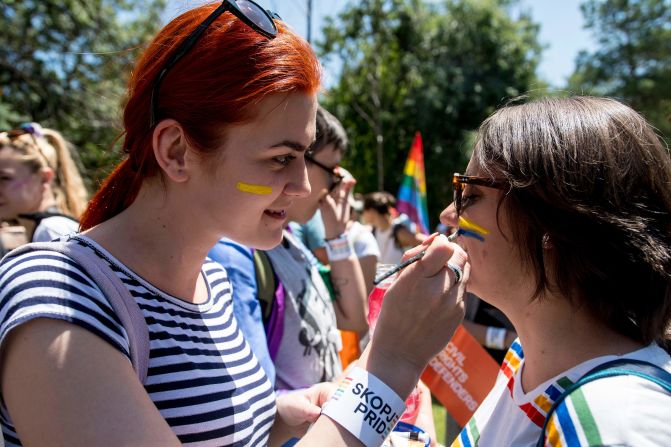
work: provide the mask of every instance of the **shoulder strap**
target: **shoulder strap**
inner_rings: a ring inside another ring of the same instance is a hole
[[[57,252],[67,256],[76,262],[95,282],[108,300],[128,335],[131,361],[141,383],[145,383],[147,375],[149,356],[149,338],[147,325],[141,310],[137,303],[123,283],[104,260],[73,240],[65,241],[29,243],[10,252],[5,259],[33,251],[41,250]]]
[[[272,310],[275,294],[277,287],[277,283],[272,265],[266,252],[262,250],[254,250],[253,257],[257,289],[257,297],[261,306],[263,320],[265,325],[269,321]]]
[[[43,219],[54,217],[61,217],[69,219],[76,223],[80,223],[77,219],[69,215],[58,212],[46,211],[42,212],[37,212],[25,214],[20,214],[18,217],[24,221],[22,223],[26,225],[26,232],[28,237],[28,241],[32,241],[34,236],[35,231],[40,224]]]
[[[35,221],[38,226],[40,221],[46,218],[55,217],[63,217],[71,220],[78,223],[80,222],[77,219],[70,215],[58,212],[48,211],[42,212],[37,212],[26,214],[20,214],[19,216],[20,218],[29,219]]]
[[[565,389],[563,393],[559,395],[548,412],[544,423],[540,437],[537,442],[537,447],[544,447],[545,439],[546,429],[552,415],[560,404],[574,391],[585,384],[603,378],[624,375],[630,375],[639,377],[653,382],[661,387],[669,393],[671,393],[671,373],[649,362],[633,359],[617,359],[597,366],[588,372],[577,381]]]

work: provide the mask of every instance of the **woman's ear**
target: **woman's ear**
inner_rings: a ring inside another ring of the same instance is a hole
[[[168,178],[175,182],[181,183],[189,179],[188,167],[186,161],[189,148],[184,131],[179,122],[171,119],[166,119],[159,122],[153,130],[152,144],[155,157],[160,167]]]
[[[43,167],[39,172],[42,184],[47,185],[51,184],[55,176],[55,174],[52,168],[48,167]]]

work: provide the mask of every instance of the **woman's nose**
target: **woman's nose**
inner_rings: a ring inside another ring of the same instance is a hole
[[[443,210],[440,215],[440,222],[450,227],[458,227],[458,217],[455,205],[453,201],[448,207]]]

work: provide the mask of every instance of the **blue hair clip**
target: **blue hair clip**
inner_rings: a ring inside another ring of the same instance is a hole
[[[37,137],[43,137],[42,129],[40,125],[36,123],[32,122],[30,123],[23,123],[18,127],[28,133]]]

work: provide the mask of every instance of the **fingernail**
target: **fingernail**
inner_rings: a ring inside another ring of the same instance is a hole
[[[429,236],[429,237],[422,242],[422,245],[427,246],[425,245],[430,245],[433,240],[436,236],[440,234],[441,233],[434,233]]]

